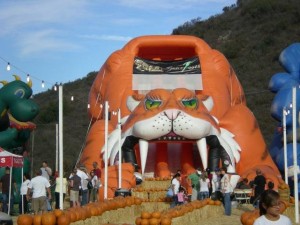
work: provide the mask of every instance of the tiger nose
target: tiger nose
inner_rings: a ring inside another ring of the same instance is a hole
[[[164,111],[164,115],[165,115],[171,120],[175,120],[178,116],[180,113],[180,111],[176,109],[169,109]]]

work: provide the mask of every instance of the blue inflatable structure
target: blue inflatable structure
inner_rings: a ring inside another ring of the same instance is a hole
[[[283,108],[290,112],[286,116],[287,149],[287,161],[288,167],[293,165],[293,144],[292,135],[293,131],[292,124],[292,93],[293,87],[296,87],[296,96],[297,104],[296,102],[297,123],[297,162],[300,166],[300,142],[299,125],[300,95],[300,43],[294,43],[289,46],[282,51],[279,57],[279,61],[285,71],[273,75],[269,83],[269,89],[276,94],[273,100],[271,107],[271,113],[272,117],[278,121],[279,123],[274,135],[270,148],[270,153],[273,159],[277,165],[280,171],[284,174],[284,164],[283,129]],[[291,186],[293,182],[293,178],[289,178],[289,183],[291,187],[291,192],[293,195],[293,187]],[[299,186],[298,192],[300,192],[300,184]]]

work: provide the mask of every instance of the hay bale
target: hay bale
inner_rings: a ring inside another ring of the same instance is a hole
[[[148,192],[145,191],[141,192],[132,191],[131,195],[134,197],[137,197],[143,199],[148,199],[149,197]]]
[[[161,202],[143,202],[140,207],[141,207],[141,211],[145,211],[149,212],[160,211],[166,210],[170,208],[170,204],[169,203]]]
[[[156,191],[152,192],[149,192],[149,198],[150,200],[154,200],[161,199],[166,197],[166,191]]]
[[[224,210],[222,206],[212,205],[207,205],[199,209],[196,209],[191,212],[187,213],[180,217],[173,218],[172,221],[172,225],[180,225],[185,224],[194,225],[198,225],[200,220],[205,219],[207,219],[211,217],[218,217],[221,215],[223,215]]]
[[[171,183],[170,180],[157,181],[153,180],[155,181],[143,181],[143,183],[141,185],[142,188],[147,189],[165,189],[165,190],[169,187]]]
[[[279,193],[281,199],[287,201],[289,201],[290,197],[290,190],[288,189],[278,189],[278,193]]]

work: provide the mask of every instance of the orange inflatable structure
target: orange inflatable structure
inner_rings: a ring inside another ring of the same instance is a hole
[[[109,105],[110,119],[108,125],[109,136],[108,141],[109,161],[110,171],[108,181],[109,196],[112,197],[113,191],[117,186],[116,164],[120,162],[124,163],[126,171],[122,177],[122,187],[127,188],[134,186],[133,177],[134,168],[145,176],[153,176],[166,177],[180,169],[185,174],[191,173],[198,167],[213,169],[222,165],[226,165],[230,171],[252,180],[255,175],[255,170],[260,168],[268,180],[272,180],[277,186],[281,179],[280,173],[271,158],[256,120],[252,113],[247,107],[244,92],[232,67],[223,54],[213,49],[201,39],[190,36],[142,36],[132,40],[121,49],[113,53],[107,60],[100,70],[91,88],[89,98],[90,109],[89,114],[94,121],[88,135],[85,148],[81,157],[81,162],[91,169],[93,161],[97,161],[103,168],[103,148],[105,141],[104,101],[108,101]],[[117,133],[118,117],[111,113],[121,111],[122,137],[122,161],[118,156],[118,142]]]

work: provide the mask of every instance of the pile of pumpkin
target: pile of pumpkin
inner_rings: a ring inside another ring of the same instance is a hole
[[[17,219],[17,224],[20,225],[68,225],[71,223],[88,219],[94,216],[101,216],[105,212],[112,210],[123,208],[134,205],[140,205],[144,201],[139,198],[128,196],[124,198],[120,196],[113,199],[102,202],[94,203],[90,203],[86,205],[81,207],[71,208],[64,210],[56,209],[50,212],[46,212],[42,214],[35,215],[25,214],[20,215]]]
[[[245,212],[241,215],[240,219],[242,224],[245,225],[253,225],[254,221],[260,216],[259,210],[257,209],[254,210]],[[280,213],[282,213],[290,206],[288,202],[283,200],[281,200],[280,203]]]
[[[207,199],[203,200],[197,200],[178,206],[169,209],[161,212],[155,211],[151,213],[150,212],[142,211],[141,216],[136,218],[135,223],[137,225],[169,225],[173,223],[172,219],[174,219],[178,217],[181,217],[188,213],[201,208],[208,205],[216,206],[220,206],[222,205],[221,201],[215,201],[210,199]]]

